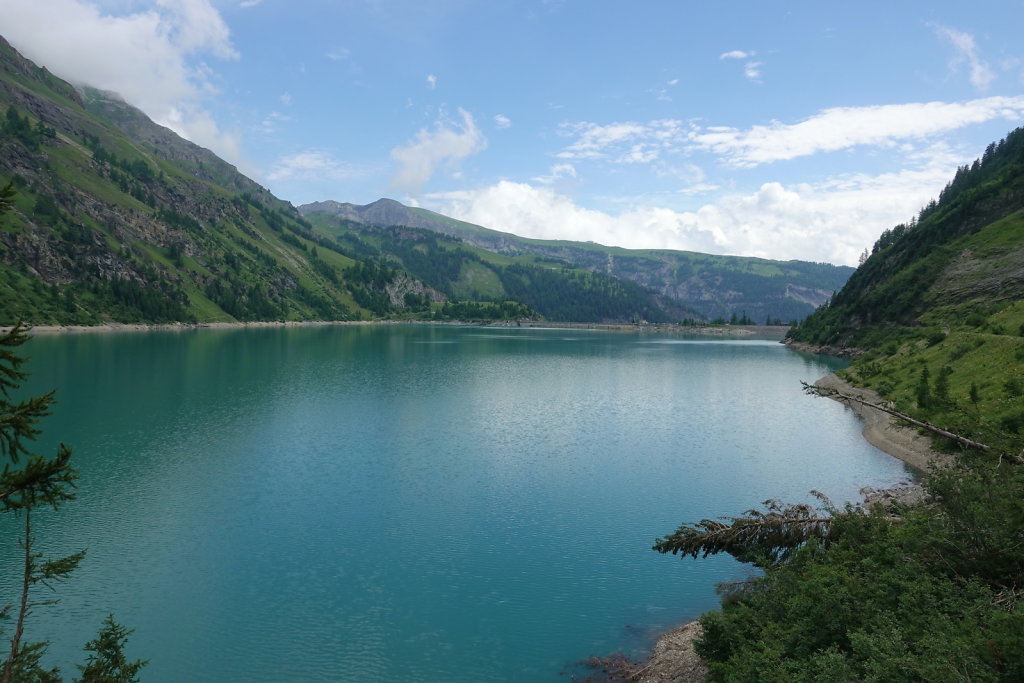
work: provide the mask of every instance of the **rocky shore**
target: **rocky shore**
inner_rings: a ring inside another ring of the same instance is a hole
[[[694,651],[694,642],[702,633],[699,622],[691,622],[662,635],[655,644],[649,659],[632,673],[628,679],[645,683],[704,683],[708,672],[707,666]],[[925,472],[948,463],[948,457],[933,450],[930,439],[918,433],[916,429],[895,424],[889,415],[860,404],[835,398],[859,415],[864,423],[863,434],[865,439],[877,448],[901,460],[919,472]],[[907,486],[884,490],[864,489],[865,503],[870,504],[895,500],[910,504],[920,501],[924,495],[920,486]],[[818,380],[815,385],[824,388],[832,389],[875,403],[884,402],[876,392],[853,386],[833,373]]]

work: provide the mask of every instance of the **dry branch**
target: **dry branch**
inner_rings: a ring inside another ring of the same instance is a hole
[[[832,388],[822,387],[801,382],[805,392],[812,395],[836,399],[842,401],[851,401],[884,412],[908,423],[955,442],[967,448],[973,448],[988,452],[993,450],[991,446],[982,443],[954,433],[932,424],[915,418],[886,406],[875,403],[853,395],[844,393]],[[1024,459],[1019,456],[1009,455],[1008,457],[1018,463],[1024,463]]]

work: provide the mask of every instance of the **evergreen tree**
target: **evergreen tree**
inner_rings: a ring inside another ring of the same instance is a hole
[[[30,338],[21,322],[0,336],[0,459],[4,460],[0,480],[0,512],[20,516],[22,524],[22,570],[14,600],[1,599],[0,617],[15,621],[8,652],[0,671],[0,683],[45,683],[61,681],[58,668],[44,669],[40,664],[47,647],[46,642],[29,642],[26,638],[26,620],[35,608],[55,604],[55,600],[36,600],[33,590],[40,584],[49,586],[68,577],[84,558],[85,551],[54,559],[45,559],[42,553],[36,551],[32,525],[32,514],[37,508],[48,507],[55,509],[73,498],[77,473],[70,465],[71,448],[61,442],[51,458],[29,451],[29,443],[40,435],[37,425],[48,414],[55,401],[55,392],[18,400],[11,397],[28,375],[21,369],[26,359],[15,352]],[[98,662],[110,661],[110,653],[120,650],[127,633],[109,619],[97,642],[109,642],[112,637],[117,648],[97,650]],[[0,213],[9,207],[13,194],[9,185],[0,191]],[[83,679],[98,681],[133,681],[132,677]],[[120,668],[133,674],[143,664],[137,662]]]
[[[87,643],[84,649],[92,653],[84,666],[78,666],[82,676],[79,683],[138,683],[137,673],[147,662],[140,660],[129,662],[124,653],[124,646],[128,637],[133,631],[122,626],[115,621],[112,615],[109,615],[96,639]]]
[[[0,477],[0,512],[17,514],[23,519],[23,569],[17,598],[5,612],[14,611],[15,628],[10,641],[10,647],[0,678],[1,683],[35,677],[51,680],[55,672],[44,672],[38,665],[38,659],[45,650],[45,644],[26,644],[24,637],[26,620],[33,608],[47,603],[33,602],[31,590],[39,582],[51,582],[65,578],[79,563],[85,553],[77,553],[60,559],[44,561],[41,554],[35,551],[31,523],[33,510],[45,506],[57,507],[74,497],[73,488],[77,474],[70,464],[71,449],[61,443],[52,459],[28,451],[26,442],[36,439],[40,432],[36,426],[43,416],[48,415],[55,400],[54,392],[13,402],[10,393],[19,386],[27,375],[20,369],[25,360],[12,351],[29,339],[25,330],[20,324],[0,337],[0,452],[5,460],[3,473]]]

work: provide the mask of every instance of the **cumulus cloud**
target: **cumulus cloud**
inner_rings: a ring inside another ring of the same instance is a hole
[[[339,47],[334,49],[327,53],[327,57],[333,61],[342,61],[348,59],[351,53],[349,49],[343,47]]]
[[[760,82],[762,61],[754,61],[752,58],[758,54],[754,51],[734,50],[720,54],[719,60],[748,60],[744,66],[744,73],[745,77],[754,82]]]
[[[220,130],[213,118],[202,106],[203,99],[217,91],[209,69],[201,60],[208,55],[227,60],[237,59],[238,55],[231,42],[229,30],[219,13],[207,0],[157,0],[149,9],[121,15],[106,14],[97,5],[81,0],[0,0],[4,36],[23,54],[67,80],[116,92],[161,124],[237,163],[240,152],[237,138]]]
[[[933,197],[956,166],[957,158],[935,149],[914,169],[874,176],[862,175],[839,176],[816,184],[767,182],[752,192],[726,193],[689,212],[653,206],[634,206],[616,214],[584,208],[551,187],[504,181],[483,189],[432,194],[425,197],[432,209],[459,219],[527,237],[543,239],[592,240],[602,244],[632,248],[659,248],[782,259],[798,259],[853,265],[864,248],[870,246],[882,231],[908,219]]]
[[[439,120],[432,129],[421,129],[412,141],[406,145],[393,148],[390,157],[400,165],[392,181],[392,185],[410,195],[416,195],[434,174],[439,166],[446,165],[457,173],[459,162],[487,148],[487,139],[476,125],[471,113],[459,108],[460,121]]]
[[[495,125],[500,129],[509,128],[512,124],[511,120],[508,117],[501,114],[496,114],[493,118]]]
[[[967,63],[969,72],[969,79],[973,87],[980,92],[985,92],[995,78],[995,74],[986,62],[980,58],[978,49],[973,35],[943,26],[934,26],[936,32],[950,42],[954,48],[956,54],[951,63],[951,68],[956,72],[962,64]]]
[[[426,77],[426,81],[430,89],[435,89],[437,85],[437,78],[435,74],[430,74]]]

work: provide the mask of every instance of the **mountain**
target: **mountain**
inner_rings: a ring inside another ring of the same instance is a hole
[[[459,238],[424,229],[404,226],[373,227],[321,213],[309,215],[310,223],[323,234],[332,236],[338,248],[349,256],[396,267],[427,284],[453,301],[516,301],[549,320],[576,322],[697,322],[698,313],[637,284],[607,275],[569,267],[561,260],[530,255],[504,256],[467,244]],[[466,319],[446,306],[441,312],[443,318],[452,317]]]
[[[319,236],[289,203],[278,199],[223,160],[158,125],[111,93],[74,87],[27,60],[0,37],[0,188],[9,182],[10,210],[0,217],[0,324],[9,324],[20,318],[34,324],[93,324],[106,321],[136,322],[337,319],[368,317],[373,314],[356,301],[373,287],[344,275],[361,264],[339,252],[332,241]],[[407,292],[432,300],[439,296],[411,278],[393,273],[374,293],[400,305]]]
[[[0,189],[7,185],[0,222],[0,324],[95,324],[112,321],[135,322],[357,319],[396,317],[430,320],[542,317],[556,321],[596,322],[799,319],[841,286],[850,270],[827,265],[714,256],[681,252],[614,249],[593,244],[522,239],[384,199],[365,207],[332,203],[303,207],[306,216],[210,152],[177,136],[113,94],[69,84],[26,59],[0,37]]]
[[[681,309],[706,320],[744,314],[757,321],[801,319],[813,311],[841,287],[852,272],[853,268],[798,261],[776,261],[747,257],[719,256],[672,250],[633,250],[579,242],[530,239],[456,220],[424,209],[405,206],[391,199],[382,199],[364,206],[332,201],[317,202],[297,207],[301,213],[325,234],[369,234],[382,227],[403,226],[431,231],[459,239],[465,245],[503,257],[545,263],[547,268],[566,268],[609,277],[641,287],[661,302],[659,306]],[[443,282],[431,282],[434,287],[444,290]]]
[[[1008,329],[1016,336],[1024,282],[1024,129],[1016,129],[998,143],[992,143],[972,165],[961,167],[936,200],[930,203],[913,222],[886,230],[873,246],[869,257],[830,302],[790,333],[792,340],[841,350],[850,355],[874,346],[877,339],[898,333],[909,334],[967,328],[997,334]]]
[[[938,199],[925,207],[914,221],[886,230],[874,245],[871,254],[829,304],[789,331],[788,342],[802,348],[856,357],[844,375],[852,383],[875,390],[899,410],[995,447],[1007,443],[1006,452],[1020,453],[1024,428],[1024,128],[1018,128],[997,143],[992,143],[973,164],[959,168]]]

